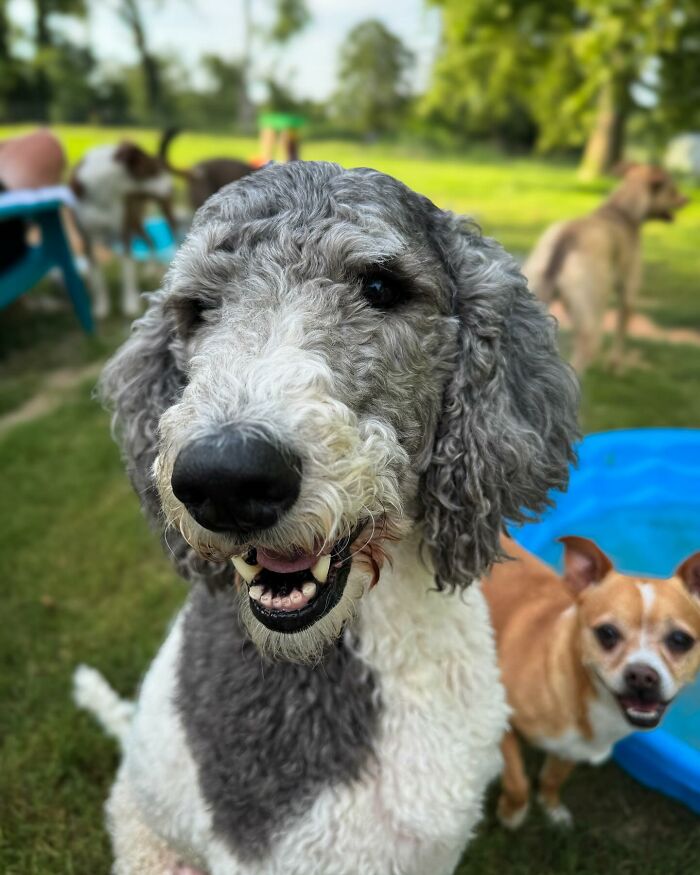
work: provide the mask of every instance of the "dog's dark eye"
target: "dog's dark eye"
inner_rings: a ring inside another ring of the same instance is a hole
[[[362,293],[366,301],[373,307],[379,309],[391,309],[401,302],[405,297],[404,287],[398,279],[388,275],[376,274],[371,274],[361,279],[361,285]]]
[[[666,637],[665,642],[667,647],[671,652],[679,654],[688,652],[693,646],[695,642],[692,636],[680,630],[674,630]]]
[[[595,628],[594,632],[599,643],[606,650],[612,650],[619,642],[622,638],[621,632],[613,625],[609,623],[605,623]]]
[[[190,334],[206,321],[208,315],[217,309],[217,304],[204,298],[196,297],[191,298],[185,298],[176,302],[175,307],[178,325],[181,331],[185,334]]]

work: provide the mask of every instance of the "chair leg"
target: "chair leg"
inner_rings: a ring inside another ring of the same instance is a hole
[[[38,217],[42,233],[42,243],[54,261],[60,268],[63,274],[66,287],[76,314],[84,330],[90,334],[94,333],[94,325],[91,311],[90,300],[82,280],[76,270],[72,254],[69,248],[58,211],[50,211],[42,214]]]

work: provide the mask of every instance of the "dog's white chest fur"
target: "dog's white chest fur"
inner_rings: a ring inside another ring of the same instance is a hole
[[[481,812],[483,791],[500,767],[499,742],[508,717],[504,694],[498,678],[495,650],[485,602],[477,584],[463,594],[450,595],[431,591],[432,578],[419,561],[415,543],[405,542],[395,551],[394,568],[385,567],[379,585],[362,599],[359,619],[359,656],[372,665],[382,701],[382,716],[375,757],[359,782],[322,791],[305,814],[278,836],[269,855],[258,862],[240,862],[212,831],[210,814],[198,788],[197,773],[173,699],[182,637],[182,620],[176,622],[145,681],[119,781],[125,780],[150,828],[213,875],[306,875],[311,872],[363,875],[444,875],[453,871]]]
[[[556,738],[537,740],[537,746],[566,760],[599,764],[608,759],[616,742],[630,733],[631,729],[613,699],[602,690],[600,697],[592,699],[588,708],[588,718],[593,735],[588,739],[575,729],[568,730]]]

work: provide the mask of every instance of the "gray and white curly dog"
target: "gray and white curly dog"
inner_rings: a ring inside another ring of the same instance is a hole
[[[298,163],[267,168],[226,188],[204,204],[164,283],[130,338],[108,366],[102,382],[134,486],[192,589],[146,677],[136,705],[120,700],[93,669],[78,669],[75,694],[123,744],[123,761],[107,807],[118,875],[151,875],[198,870],[214,875],[435,875],[452,873],[481,814],[483,790],[499,769],[499,741],[507,719],[486,606],[476,581],[502,553],[499,539],[504,525],[546,508],[550,488],[565,486],[576,428],[577,388],[572,374],[556,353],[554,324],[529,292],[515,262],[498,244],[387,175],[368,169],[345,170],[332,163]]]

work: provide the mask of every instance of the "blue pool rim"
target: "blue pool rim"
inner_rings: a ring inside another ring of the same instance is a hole
[[[562,494],[553,493],[555,507],[543,516],[543,521],[512,529],[512,535],[527,548],[551,562],[553,534],[587,534],[575,530],[582,516],[604,506],[606,495],[614,495],[616,503],[624,508],[626,499],[632,507],[635,496],[613,488],[621,482],[634,488],[634,481],[643,483],[644,495],[652,502],[670,498],[683,487],[687,495],[689,485],[700,484],[700,429],[651,428],[647,429],[626,429],[587,435],[579,446],[579,468],[573,470],[569,492]],[[616,762],[638,781],[683,803],[700,815],[700,751],[666,729],[663,724],[655,731],[644,733],[633,733],[615,746],[613,755]],[[659,567],[648,569],[626,568],[661,576],[669,576],[683,555],[659,560]],[[624,465],[630,459],[631,476],[628,482]],[[625,459],[616,472],[616,459]],[[693,493],[700,496],[700,488]]]

